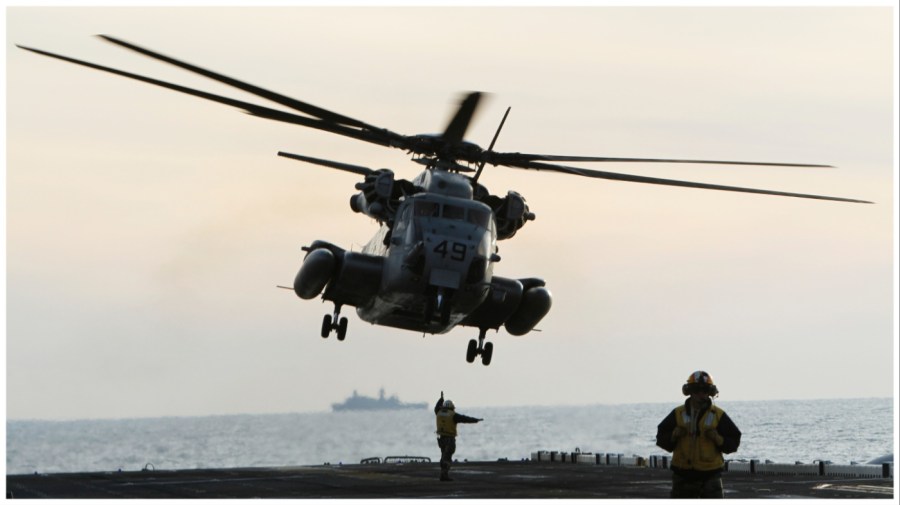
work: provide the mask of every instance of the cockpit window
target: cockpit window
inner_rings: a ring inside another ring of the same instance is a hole
[[[491,214],[489,211],[477,209],[472,209],[470,208],[468,212],[468,222],[472,223],[484,228],[487,228],[490,220]]]
[[[449,219],[458,220],[465,220],[465,208],[454,205],[445,204],[443,207],[442,217]]]
[[[438,215],[438,211],[440,206],[437,203],[425,201],[417,201],[414,208],[415,212],[415,216],[420,217],[429,217]]]
[[[429,201],[415,201],[411,207],[414,217],[439,217],[450,220],[467,222],[483,228],[490,228],[492,221],[492,215],[489,209],[476,208],[452,204]]]

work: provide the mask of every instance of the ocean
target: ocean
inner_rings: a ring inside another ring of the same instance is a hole
[[[296,413],[67,421],[7,420],[6,474],[156,469],[233,468],[359,463],[364,457],[423,456],[438,462],[440,453],[435,440],[433,412],[430,408],[411,410]],[[460,425],[455,459],[477,461],[522,460],[539,450],[574,452],[615,453],[644,456],[667,454],[655,445],[656,425],[675,407],[675,403],[515,407],[456,407],[460,413],[485,419],[483,423]],[[837,464],[862,463],[893,452],[893,400],[887,397],[874,399],[719,402],[743,433],[740,449],[728,459],[755,459],[786,463],[826,460]]]

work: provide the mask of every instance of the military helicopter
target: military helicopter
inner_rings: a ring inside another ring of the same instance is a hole
[[[278,156],[361,175],[349,204],[352,210],[377,220],[380,229],[359,253],[319,239],[301,249],[306,253],[291,289],[304,301],[319,297],[334,304],[333,313],[324,315],[320,337],[327,338],[333,331],[340,342],[346,338],[348,319],[340,315],[343,306],[355,307],[360,319],[373,324],[432,334],[443,334],[458,326],[479,328],[478,340],[469,340],[465,359],[471,364],[478,355],[484,365],[490,365],[494,344],[485,341],[488,330],[498,331],[501,326],[512,336],[529,334],[551,309],[552,298],[544,280],[536,277],[514,279],[493,275],[494,264],[500,261],[497,242],[512,238],[527,222],[536,219],[522,195],[510,190],[503,196],[492,195],[478,180],[487,164],[604,179],[693,188],[859,203],[873,203],[863,200],[709,184],[624,174],[562,165],[558,162],[686,163],[799,167],[825,167],[829,165],[787,163],[571,156],[500,152],[492,150],[510,111],[506,111],[487,150],[463,139],[483,94],[476,92],[468,93],[441,134],[403,135],[161,54],[110,36],[99,36],[108,42],[244,91],[293,110],[289,112],[218,95],[33,48],[17,46],[28,51],[235,107],[257,117],[308,127],[383,146],[405,150],[424,170],[412,180],[398,179],[390,168],[378,169],[279,151]]]

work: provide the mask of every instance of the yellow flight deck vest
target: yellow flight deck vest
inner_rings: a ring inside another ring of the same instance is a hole
[[[697,424],[697,433],[691,437],[691,420],[685,406],[681,405],[675,409],[675,415],[677,426],[684,428],[688,433],[680,438],[673,453],[672,466],[684,469],[689,469],[705,471],[721,469],[724,465],[724,460],[721,452],[713,440],[708,439],[705,435],[708,430],[716,428],[725,411],[712,404]]]
[[[441,436],[446,436],[457,437],[457,424],[452,420],[456,411],[449,409],[440,409],[436,415],[437,434]]]

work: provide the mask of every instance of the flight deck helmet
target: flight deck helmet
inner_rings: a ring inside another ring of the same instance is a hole
[[[452,400],[445,400],[442,405],[442,408],[453,410],[455,409],[455,406]]]
[[[687,396],[696,391],[705,391],[712,397],[718,396],[718,390],[711,376],[706,371],[696,371],[689,376],[686,382],[682,387],[682,393]]]

